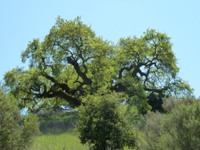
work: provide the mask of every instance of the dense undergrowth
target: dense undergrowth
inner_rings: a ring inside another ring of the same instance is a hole
[[[135,125],[136,132],[136,145],[135,149],[148,150],[158,149],[163,150],[195,150],[200,148],[200,136],[200,101],[186,98],[181,100],[173,98],[168,98],[163,102],[164,113],[156,112],[149,112],[145,115],[141,115],[140,118]],[[80,134],[78,132],[76,128],[77,112],[67,112],[63,113],[56,113],[52,115],[40,117],[40,125],[41,135],[36,138],[30,150],[39,149],[37,150],[44,149],[52,150],[63,149],[70,149],[74,150],[85,149],[89,149],[89,145],[85,145],[81,144],[79,138]]]

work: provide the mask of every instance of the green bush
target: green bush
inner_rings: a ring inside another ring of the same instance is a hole
[[[1,90],[0,91],[0,149],[5,150],[12,150],[26,148],[30,143],[34,134],[38,132],[37,117],[32,115],[22,116],[20,114],[18,110],[18,108],[16,104],[16,100],[10,95],[7,94]]]
[[[140,130],[142,139],[140,145],[139,144],[140,149],[147,150],[157,149],[162,150],[195,150],[200,149],[200,115],[200,103],[197,101],[193,101],[184,99],[182,102],[178,101],[177,105],[173,105],[173,107],[169,112],[165,114],[149,112],[146,116]]]
[[[169,117],[169,121],[168,126],[170,126],[173,121],[172,127],[169,131],[169,134],[173,136],[172,137],[173,139],[181,150],[195,150],[200,149],[200,103],[196,101],[195,103],[195,101],[191,104],[181,105],[177,107],[172,111],[170,116]]]
[[[31,114],[26,116],[21,117],[20,128],[21,128],[20,141],[21,144],[18,144],[22,147],[26,147],[30,145],[32,142],[34,134],[35,136],[38,132],[39,133],[38,121],[38,117],[34,115]]]
[[[117,149],[123,149],[124,146],[132,147],[132,149],[135,145],[135,132],[134,128],[131,128],[128,123],[125,119],[126,106],[123,106],[120,101],[124,97],[120,94],[114,93],[111,93],[107,94],[100,94],[86,97],[87,101],[85,105],[86,106],[81,106],[79,110],[79,121],[77,126],[80,134],[80,138],[82,143],[88,143],[92,149],[96,150]]]

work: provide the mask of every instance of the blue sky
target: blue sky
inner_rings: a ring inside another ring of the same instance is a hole
[[[20,54],[26,47],[29,41],[30,41],[34,38],[38,38],[43,39],[50,29],[53,26],[58,15],[65,19],[73,19],[78,16],[81,16],[83,22],[92,27],[92,28],[97,34],[105,39],[112,41],[116,43],[122,37],[135,36],[139,36],[149,28],[153,28],[170,36],[173,44],[173,50],[178,60],[178,65],[180,68],[180,76],[189,83],[194,90],[195,96],[200,97],[200,65],[199,60],[200,52],[199,48],[200,40],[200,1],[196,0],[168,0],[166,1],[156,0],[95,0],[35,0],[0,0],[0,17],[1,21],[0,26],[0,81],[5,73],[13,68],[24,66],[21,62]]]

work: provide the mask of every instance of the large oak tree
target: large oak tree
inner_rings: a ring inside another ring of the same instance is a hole
[[[141,112],[145,109],[147,102],[152,106],[152,110],[162,110],[161,106],[163,97],[173,95],[178,96],[186,94],[191,94],[192,91],[187,83],[183,82],[177,75],[179,70],[177,64],[175,56],[172,50],[172,45],[169,38],[166,34],[160,33],[155,30],[148,30],[140,37],[130,37],[120,39],[118,44],[115,45],[110,42],[98,37],[92,29],[81,21],[79,17],[73,20],[64,20],[58,16],[57,21],[43,41],[36,39],[29,43],[26,50],[22,51],[22,61],[29,64],[28,69],[16,68],[6,73],[4,79],[9,91],[18,99],[20,107],[27,107],[32,111],[38,111],[42,108],[56,108],[62,105],[68,104],[73,107],[80,106],[83,102],[81,98],[89,94],[93,94],[99,90],[110,90],[118,92],[123,92],[129,96],[127,103],[136,105]]]

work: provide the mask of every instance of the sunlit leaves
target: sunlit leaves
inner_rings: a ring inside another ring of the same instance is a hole
[[[167,96],[171,93],[180,95],[184,93],[191,94],[190,86],[177,77],[179,70],[177,66],[176,58],[172,50],[172,45],[169,37],[165,34],[152,29],[147,30],[141,37],[135,37],[121,38],[117,45],[112,44],[102,38],[97,36],[91,28],[82,22],[80,16],[72,20],[65,20],[59,17],[55,24],[43,40],[35,39],[29,43],[27,47],[22,53],[22,62],[28,63],[29,67],[27,70],[17,68],[10,71],[5,75],[5,84],[14,95],[21,100],[28,99],[29,104],[43,105],[48,103],[41,101],[45,100],[53,102],[57,98],[62,101],[68,102],[75,107],[80,105],[83,97],[89,94],[94,94],[100,90],[107,90],[119,92],[123,92],[129,95],[129,100],[142,111],[148,109],[146,103],[150,94],[156,95],[160,97]]]

